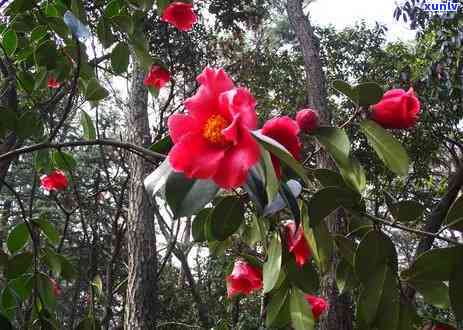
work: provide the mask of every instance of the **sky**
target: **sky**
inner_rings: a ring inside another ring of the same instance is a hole
[[[308,6],[312,22],[318,25],[325,25],[332,24],[338,28],[341,29],[363,19],[368,23],[373,25],[377,22],[384,24],[389,28],[388,36],[388,40],[392,41],[399,40],[408,41],[413,39],[415,34],[402,20],[398,22],[393,18],[393,14],[396,7],[394,3],[402,1],[394,0],[316,0]]]

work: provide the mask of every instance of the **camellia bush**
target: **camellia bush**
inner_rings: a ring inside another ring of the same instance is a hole
[[[0,69],[7,83],[0,107],[0,137],[3,142],[14,140],[12,147],[0,155],[1,162],[33,154],[33,167],[40,175],[40,185],[50,205],[57,205],[66,190],[76,186],[72,173],[80,165],[66,148],[97,145],[114,147],[164,160],[143,184],[152,199],[164,199],[175,220],[193,216],[192,232],[195,242],[208,245],[211,251],[225,250],[233,246],[239,251],[226,279],[228,298],[232,300],[251,295],[261,295],[262,322],[269,328],[314,329],[318,320],[326,316],[330,308],[328,298],[323,296],[321,279],[329,272],[333,258],[337,257],[336,282],[340,293],[350,292],[354,298],[355,324],[357,329],[418,329],[426,320],[420,318],[413,301],[408,301],[404,291],[411,287],[430,300],[443,292],[448,298],[456,320],[463,321],[463,243],[442,230],[436,234],[406,226],[422,216],[425,206],[413,200],[398,200],[386,191],[385,204],[391,216],[385,220],[368,212],[370,188],[362,163],[353,156],[351,147],[359,141],[350,141],[346,132],[347,127],[361,132],[376,155],[394,176],[406,177],[411,163],[406,150],[393,135],[413,128],[420,117],[420,102],[412,87],[408,90],[396,89],[385,91],[375,82],[364,82],[354,85],[341,81],[335,81],[332,87],[356,106],[351,118],[339,127],[327,126],[317,109],[295,109],[296,117],[276,116],[259,125],[253,92],[233,81],[223,68],[205,67],[197,78],[198,90],[183,102],[184,109],[168,117],[168,136],[154,144],[170,146],[165,155],[137,145],[100,138],[91,115],[79,109],[82,136],[69,142],[62,128],[78,98],[93,106],[110,94],[92,70],[103,61],[110,61],[113,75],[126,74],[132,56],[147,72],[144,83],[154,96],[175,78],[166,64],[150,54],[143,25],[138,23],[154,11],[166,23],[187,34],[198,20],[192,1],[147,0],[95,1],[102,10],[90,17],[82,1],[13,0],[1,9],[5,18],[0,26],[2,59]],[[60,233],[45,212],[37,214],[18,198],[22,221],[8,232],[5,249],[0,253],[2,291],[0,329],[60,328],[56,315],[57,299],[61,293],[60,281],[73,282],[77,276],[72,257],[61,252],[67,226]],[[438,241],[438,247],[419,255],[408,269],[399,269],[399,256],[390,235],[391,231],[403,231]],[[95,318],[93,303],[102,294],[102,278],[95,277],[89,290],[87,315],[78,324],[78,329],[100,329],[100,321]],[[462,231],[462,198],[454,203],[446,217],[446,229]],[[95,32],[99,42],[109,55],[90,59],[84,42]],[[331,234],[329,223],[338,216],[346,220],[347,235]],[[329,158],[330,168],[311,168],[306,165],[315,157]],[[316,146],[314,153],[302,158],[303,140]],[[455,329],[456,325],[432,322],[432,329]],[[17,316],[22,305],[30,306],[27,315]],[[2,179],[2,184],[16,196],[16,191]],[[63,110],[54,108],[59,101],[64,101]]]

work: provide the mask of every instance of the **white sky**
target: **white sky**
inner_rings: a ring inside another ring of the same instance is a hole
[[[313,22],[318,25],[325,25],[332,24],[340,29],[353,24],[363,19],[369,24],[373,25],[377,22],[384,24],[389,28],[388,40],[399,40],[408,41],[414,38],[415,32],[409,29],[408,25],[401,21],[397,22],[393,17],[396,2],[403,2],[399,0],[317,0],[309,6],[310,16]]]

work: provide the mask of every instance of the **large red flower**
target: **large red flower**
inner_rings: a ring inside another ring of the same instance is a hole
[[[307,301],[311,306],[314,320],[318,320],[321,315],[329,308],[329,304],[328,303],[324,298],[312,295],[307,294],[306,293],[305,298]]]
[[[231,298],[239,294],[245,295],[249,295],[253,292],[261,289],[263,285],[262,278],[262,272],[258,267],[253,266],[246,262],[241,260],[236,260],[234,266],[233,270],[230,275],[226,277],[227,285],[227,289],[228,297]]]
[[[201,85],[195,95],[184,102],[188,114],[173,114],[168,121],[169,132],[174,145],[169,154],[169,159],[173,168],[191,178],[204,179],[211,179],[219,186],[226,189],[234,188],[243,184],[247,177],[249,169],[256,164],[260,157],[260,150],[258,144],[251,135],[250,130],[255,129],[257,124],[257,118],[255,110],[256,101],[247,89],[235,87],[228,75],[221,69],[207,68],[196,78]]]
[[[398,129],[406,129],[414,126],[419,118],[420,108],[420,103],[417,97],[415,96],[413,88],[410,88],[408,93],[401,89],[393,89],[386,92],[380,102],[372,106],[372,110],[371,118],[385,128]]]
[[[54,191],[63,190],[67,188],[68,184],[68,180],[66,176],[62,171],[58,170],[53,170],[50,174],[42,176],[41,179],[41,186],[44,190],[49,191]]]
[[[171,24],[181,31],[187,31],[191,30],[193,26],[197,21],[197,17],[193,10],[192,4],[190,3],[181,2],[177,1],[170,4],[164,9],[162,16],[162,20]]]
[[[275,140],[285,147],[293,156],[295,159],[300,160],[301,144],[298,135],[300,131],[298,124],[294,120],[287,116],[282,116],[271,119],[265,123],[261,131],[265,135]],[[280,163],[277,157],[271,155],[273,166],[274,164],[275,171],[278,177],[281,177],[281,172]]]
[[[286,244],[289,251],[291,253],[294,255],[297,264],[300,268],[311,259],[312,253],[311,249],[304,235],[302,226],[300,226],[296,232],[296,226],[294,221],[290,221],[285,224],[285,228]]]
[[[162,67],[158,65],[153,65],[150,70],[147,74],[144,80],[144,85],[153,87],[157,89],[160,89],[166,85],[167,83],[171,78],[170,72]]]

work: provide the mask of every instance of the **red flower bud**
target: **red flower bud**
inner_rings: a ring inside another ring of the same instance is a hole
[[[328,303],[324,298],[308,294],[304,296],[307,301],[311,306],[314,320],[318,320],[321,315],[329,308],[329,304]]]
[[[61,84],[58,82],[54,76],[49,76],[47,83],[48,88],[54,89],[58,89],[59,88]]]
[[[40,178],[41,182],[41,186],[44,190],[49,191],[54,191],[63,190],[67,188],[68,184],[68,180],[66,176],[62,171],[58,170],[54,170],[49,174],[48,175],[44,175]]]
[[[193,10],[193,7],[191,3],[182,2],[176,1],[178,2],[173,2],[166,7],[162,15],[162,20],[169,23],[178,29],[182,31],[187,31],[191,30],[193,26],[197,21],[197,17]]]
[[[49,278],[50,282],[51,282],[54,295],[57,297],[61,295],[62,291],[60,286],[56,280],[52,278]]]
[[[296,232],[296,226],[293,220],[285,224],[286,242],[287,247],[290,253],[294,254],[297,266],[301,267],[311,259],[312,252],[308,243],[304,235],[302,226],[300,226]]]
[[[299,111],[296,115],[296,120],[301,130],[305,133],[310,133],[319,127],[319,115],[318,111],[310,109],[304,109]]]
[[[160,66],[156,65],[153,65],[150,70],[147,74],[144,80],[144,85],[153,87],[157,89],[160,89],[165,86],[170,79],[171,79],[170,72]]]
[[[385,128],[398,129],[405,129],[413,127],[416,123],[419,117],[420,109],[420,103],[417,97],[415,96],[413,88],[410,88],[408,93],[401,89],[393,89],[385,93],[381,101],[378,103],[372,106],[371,118]]]
[[[298,136],[300,129],[296,121],[287,116],[273,118],[267,121],[262,128],[261,133],[273,139],[278,142],[288,150],[292,154],[295,159],[300,160],[301,144]],[[271,155],[272,161],[277,176],[281,178],[281,172],[280,163],[277,157],[272,156]]]
[[[231,298],[239,294],[248,295],[257,290],[261,289],[263,285],[262,280],[262,273],[260,269],[251,265],[247,262],[240,260],[236,260],[234,266],[233,270],[230,276],[226,276],[227,285],[227,289],[228,297]]]

